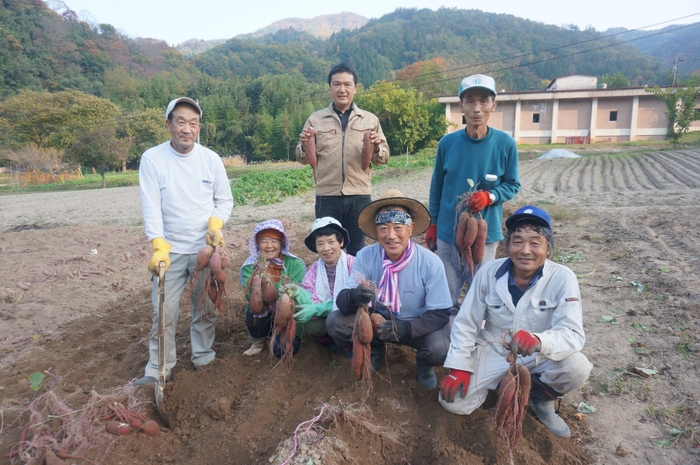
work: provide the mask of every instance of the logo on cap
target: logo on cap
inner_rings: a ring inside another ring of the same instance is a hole
[[[533,212],[533,210],[531,209],[527,209],[523,211],[523,213],[530,214],[534,213]]]
[[[481,79],[476,79],[472,82],[475,84],[480,84],[482,83]]]

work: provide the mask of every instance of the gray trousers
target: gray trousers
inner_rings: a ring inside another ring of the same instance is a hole
[[[439,366],[443,364],[446,358],[450,345],[450,340],[449,338],[452,326],[450,322],[442,328],[438,330],[418,338],[408,338],[402,339],[397,343],[401,345],[406,345],[416,349],[416,359],[431,366]],[[338,347],[343,348],[352,345],[352,333],[356,315],[347,315],[337,310],[330,313],[326,319],[326,328]],[[372,346],[384,344],[377,339],[372,341]]]
[[[164,300],[166,355],[166,378],[176,363],[175,333],[180,309],[180,299],[189,278],[193,278],[195,269],[196,254],[180,254],[170,253],[171,264],[165,275]],[[217,317],[217,313],[207,296],[200,306],[199,302],[207,272],[200,272],[191,296],[192,318],[190,328],[191,346],[192,350],[191,359],[195,367],[208,364],[216,357],[213,347]],[[149,345],[149,361],[145,369],[145,375],[157,378],[159,373],[158,358],[158,278],[153,276],[152,283],[153,322]]]
[[[438,239],[437,244],[438,248],[437,253],[444,266],[451,298],[452,300],[452,315],[456,315],[461,306],[459,300],[463,288],[466,283],[467,291],[471,284],[473,277],[467,266],[462,262],[456,245],[450,244]],[[475,273],[486,263],[494,259],[499,241],[485,245],[484,255],[481,263],[475,267]]]
[[[466,396],[461,397],[459,391],[455,397],[454,402],[448,403],[439,396],[439,402],[450,413],[465,415],[469,415],[484,402],[489,390],[495,390],[509,367],[507,360],[487,344],[481,344],[475,349],[473,356],[477,363],[475,371],[471,376],[468,390]],[[519,362],[525,365],[532,375],[539,375],[542,382],[562,395],[581,387],[588,378],[593,365],[581,352],[575,352],[559,362],[542,357],[536,361],[538,353],[528,357],[520,358]]]

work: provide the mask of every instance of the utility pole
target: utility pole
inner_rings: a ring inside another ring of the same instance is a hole
[[[672,71],[673,75],[672,85],[675,85],[676,80],[677,64],[679,62],[683,62],[684,60],[678,58],[678,56],[677,54],[674,60],[674,63]]]

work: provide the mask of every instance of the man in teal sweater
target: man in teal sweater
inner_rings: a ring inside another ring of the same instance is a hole
[[[515,140],[504,132],[489,127],[487,123],[496,106],[496,88],[494,79],[489,76],[477,74],[464,78],[459,88],[460,107],[466,121],[465,130],[447,134],[439,142],[430,190],[429,205],[431,224],[425,236],[427,246],[436,251],[444,264],[452,300],[452,314],[459,310],[459,298],[464,285],[470,286],[473,275],[462,259],[456,244],[456,222],[460,212],[466,208],[474,214],[479,214],[489,223],[484,256],[480,265],[494,259],[498,243],[502,238],[502,204],[513,198],[520,188],[518,169],[518,155]],[[459,201],[466,198],[466,204],[458,205]]]

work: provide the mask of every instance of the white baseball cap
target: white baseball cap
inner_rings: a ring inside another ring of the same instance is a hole
[[[202,118],[202,112],[201,108],[198,103],[194,100],[190,98],[186,97],[180,97],[170,101],[167,107],[166,112],[166,120],[170,114],[178,103],[186,103],[191,105],[197,109],[199,113],[200,119]]]
[[[342,227],[341,223],[332,217],[323,217],[315,220],[311,228],[310,234],[305,238],[304,242],[308,249],[317,254],[317,250],[315,240],[316,239],[315,232],[319,229],[329,226],[339,232],[342,236],[344,241],[343,248],[347,248],[350,240],[348,231]]]
[[[492,93],[495,97],[497,93],[496,88],[495,80],[491,77],[486,75],[480,74],[476,74],[467,77],[463,79],[460,86],[458,95],[460,99],[464,92],[470,89],[481,88],[487,90]]]

